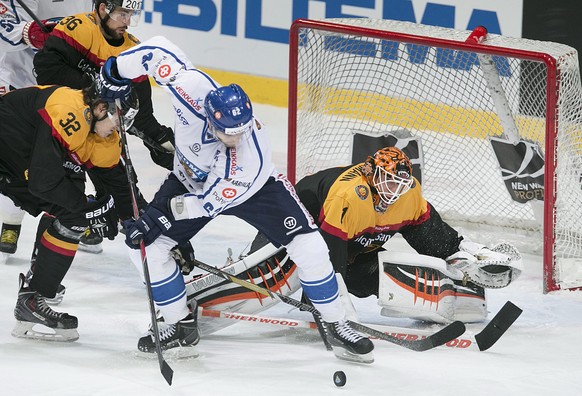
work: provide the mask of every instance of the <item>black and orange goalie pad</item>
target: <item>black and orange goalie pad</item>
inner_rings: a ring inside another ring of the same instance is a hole
[[[276,248],[271,243],[232,263],[220,269],[238,277],[275,292],[289,296],[296,292],[300,287],[296,264],[291,260],[284,248]],[[186,289],[189,300],[195,297],[200,307],[219,311],[246,314],[256,314],[269,308],[280,301],[263,295],[211,274],[199,274],[186,281]],[[203,336],[213,333],[237,322],[228,319],[199,316],[199,330]]]

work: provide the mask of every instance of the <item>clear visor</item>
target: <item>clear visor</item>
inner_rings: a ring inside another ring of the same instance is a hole
[[[376,167],[374,174],[374,186],[383,202],[390,205],[396,201],[399,197],[407,192],[413,184],[413,177],[400,177],[391,173],[380,167]]]
[[[111,11],[106,10],[111,20],[122,23],[133,27],[137,26],[141,15],[141,10],[133,10],[121,8],[116,8],[115,10]]]
[[[208,121],[208,130],[213,136],[219,140],[228,147],[235,147],[243,141],[247,139],[251,136],[252,128],[252,120],[246,124],[242,126],[234,128],[226,128],[224,132],[217,129]]]

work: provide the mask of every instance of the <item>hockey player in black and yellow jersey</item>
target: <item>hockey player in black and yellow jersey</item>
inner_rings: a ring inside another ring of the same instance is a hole
[[[0,97],[0,192],[12,199],[15,204],[35,217],[44,211],[52,217],[39,238],[38,251],[32,275],[28,280],[20,274],[21,285],[15,313],[18,323],[13,332],[14,336],[61,340],[73,340],[77,338],[77,317],[56,312],[46,305],[45,299],[54,297],[61,282],[72,263],[80,238],[89,227],[102,236],[113,239],[117,233],[118,213],[129,216],[132,211],[130,191],[125,173],[120,163],[121,147],[114,105],[106,102],[97,96],[97,87],[93,85],[83,91],[57,86],[36,86],[12,91]],[[85,195],[84,169],[91,169],[111,193],[96,200]],[[55,333],[43,334],[32,328],[37,323],[54,329]]]
[[[402,316],[439,322],[448,322],[454,320],[474,321],[483,320],[486,316],[485,293],[483,287],[504,287],[519,275],[521,263],[518,250],[507,244],[491,249],[468,240],[442,220],[436,209],[423,197],[420,183],[413,177],[410,159],[396,147],[387,147],[376,152],[364,162],[346,167],[327,169],[306,177],[297,183],[296,190],[300,199],[317,223],[329,248],[331,261],[337,273],[341,274],[350,293],[358,297],[378,296],[385,316]],[[401,234],[411,247],[422,256],[412,261],[389,251],[382,253],[384,244],[397,233]]]
[[[54,29],[42,48],[34,57],[34,63],[38,84],[56,84],[81,89],[90,85],[94,76],[109,57],[115,56],[139,43],[138,39],[126,31],[129,26],[137,23],[141,9],[141,1],[129,0],[95,0],[95,11],[64,17]],[[127,131],[143,139],[154,162],[161,166],[171,170],[173,166],[173,133],[171,128],[162,125],[154,118],[151,97],[151,86],[146,76],[134,80],[134,89],[140,102],[140,109],[133,126]]]
[[[128,27],[137,24],[141,12],[142,2],[134,0],[96,0],[94,11],[66,16],[55,27],[42,48],[34,57],[34,63],[38,84],[56,84],[81,89],[90,85],[95,75],[107,59],[135,46],[140,41],[127,31]],[[146,76],[133,80],[134,90],[139,101],[139,112],[132,127],[126,131],[143,139],[153,161],[157,164],[169,170],[173,168],[174,137],[172,129],[159,123],[153,115],[150,83]],[[100,238],[91,233],[82,240],[81,249],[89,252],[98,253],[102,251]],[[105,186],[100,184],[89,169],[88,173],[95,186],[97,198],[110,193]]]

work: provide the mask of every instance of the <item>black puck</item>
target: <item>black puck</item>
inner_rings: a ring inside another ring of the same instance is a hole
[[[347,378],[346,377],[345,373],[342,371],[336,371],[333,376],[333,380],[334,384],[338,387],[343,387],[346,383]]]

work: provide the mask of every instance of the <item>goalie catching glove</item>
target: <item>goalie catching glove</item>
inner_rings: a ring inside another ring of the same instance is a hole
[[[507,286],[514,280],[518,278],[523,269],[523,265],[521,256],[517,249],[512,245],[508,243],[501,243],[489,248],[484,245],[472,242],[464,239],[460,243],[458,252],[446,258],[447,263],[453,267],[462,271],[467,279],[480,286],[487,288],[502,288]]]

